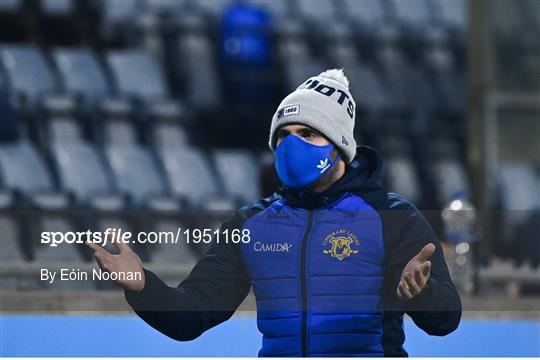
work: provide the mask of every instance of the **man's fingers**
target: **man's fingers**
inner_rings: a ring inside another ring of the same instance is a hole
[[[408,286],[408,289],[411,294],[413,297],[417,295],[420,291],[421,290],[420,285],[415,280],[412,274],[411,273],[407,273],[404,278],[405,278],[405,281]]]
[[[108,251],[104,249],[101,245],[90,242],[87,241],[86,244],[94,253],[98,253],[106,255],[113,255],[108,252]]]
[[[401,298],[404,299],[412,299],[412,294],[411,294],[407,284],[403,281],[399,283],[398,288],[398,297],[400,293],[401,294]]]
[[[95,257],[98,264],[101,269],[105,271],[109,271],[109,265],[106,259],[105,260],[105,256],[103,253],[99,253],[98,252],[94,253],[94,257]]]
[[[423,265],[422,269],[422,273],[424,277],[429,278],[431,269],[431,263],[432,262],[428,261]]]
[[[397,295],[399,299],[403,299],[404,297],[404,295],[402,293],[400,289],[401,287],[402,286],[398,285],[397,290]]]
[[[115,236],[111,234],[108,235],[107,240],[112,244],[121,252],[129,248],[128,244],[127,244],[120,239],[120,236],[117,235]]]
[[[113,245],[121,252],[127,249],[130,249],[128,245],[126,243],[119,239],[119,236],[115,236],[117,237],[110,239],[110,243]]]
[[[107,271],[111,271],[112,262],[114,258],[114,255],[110,253],[101,246],[90,242],[86,242],[87,246],[94,251],[94,256],[96,259],[100,268]]]
[[[422,271],[423,270],[423,266],[417,266],[414,271],[414,278],[417,284],[419,284],[421,288],[422,287],[424,286],[425,278]]]
[[[425,245],[421,250],[415,257],[418,261],[424,262],[428,260],[433,254],[435,251],[435,245],[432,243],[428,243],[430,244]]]

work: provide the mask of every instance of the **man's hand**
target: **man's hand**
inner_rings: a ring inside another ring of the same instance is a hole
[[[419,294],[425,286],[430,276],[431,264],[429,259],[433,254],[435,250],[435,246],[432,242],[423,247],[421,251],[413,258],[408,262],[403,271],[397,289],[397,294],[400,299],[409,300],[413,298]]]
[[[145,278],[142,263],[140,259],[131,249],[128,245],[121,241],[115,241],[114,239],[110,242],[119,250],[119,254],[114,255],[105,250],[102,246],[93,243],[87,242],[87,246],[94,252],[94,255],[101,269],[108,272],[126,272],[141,273],[141,279],[137,280],[115,280],[115,282],[125,290],[136,291],[140,291],[144,288],[145,282]]]

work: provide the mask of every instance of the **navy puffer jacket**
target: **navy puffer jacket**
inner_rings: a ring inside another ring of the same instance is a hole
[[[457,327],[462,312],[459,296],[450,278],[439,241],[421,213],[411,204],[397,194],[386,192],[382,185],[382,161],[376,150],[359,146],[355,160],[348,165],[344,176],[323,193],[283,189],[278,193],[240,209],[221,228],[249,231],[249,242],[236,244],[214,244],[208,254],[199,261],[188,277],[176,288],[168,287],[146,268],[146,285],[140,293],[125,292],[128,302],[145,321],[168,336],[180,340],[190,340],[230,317],[252,288],[256,299],[259,331],[264,335],[259,356],[407,356],[404,349],[403,314],[408,313],[419,327],[433,335],[446,335]],[[437,249],[431,259],[432,264],[431,277],[421,294],[411,301],[400,301],[396,294],[397,284],[405,265],[428,243],[434,243]]]

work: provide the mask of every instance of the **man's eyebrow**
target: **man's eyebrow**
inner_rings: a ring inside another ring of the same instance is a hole
[[[321,135],[317,130],[309,128],[304,128],[299,131],[304,134],[307,133],[311,133],[315,134],[319,136],[321,136]]]
[[[278,136],[281,136],[286,135],[290,133],[290,131],[286,129],[279,129],[278,132]]]

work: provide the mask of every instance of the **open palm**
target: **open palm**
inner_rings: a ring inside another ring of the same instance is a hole
[[[431,266],[431,262],[429,259],[435,251],[435,244],[431,243],[425,245],[417,255],[408,262],[403,271],[397,289],[397,294],[400,299],[409,300],[418,295],[426,285],[430,276]]]

